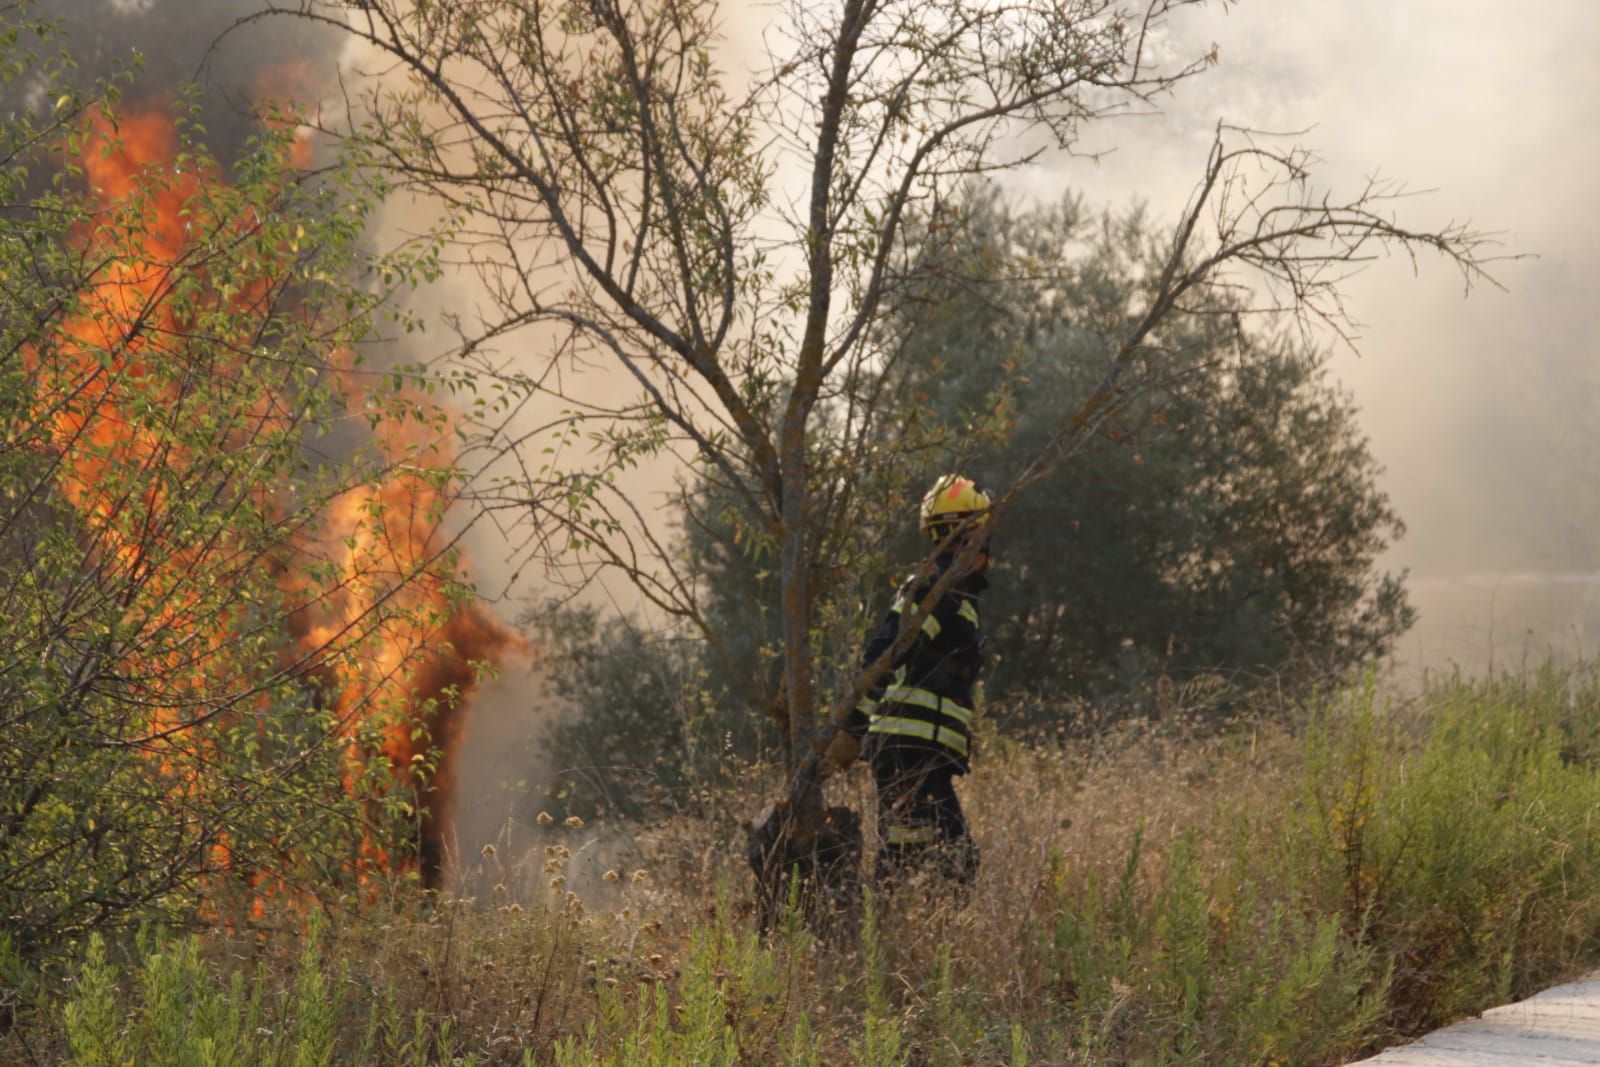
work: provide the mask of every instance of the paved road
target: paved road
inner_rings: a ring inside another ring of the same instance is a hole
[[[1600,1065],[1600,971],[1582,980],[1547,990],[1526,1000],[1487,1011],[1482,1016],[1444,1028],[1407,1045],[1392,1049],[1359,1063],[1379,1067],[1570,1067],[1574,1065]]]

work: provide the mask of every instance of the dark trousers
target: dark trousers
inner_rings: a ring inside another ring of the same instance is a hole
[[[974,879],[979,863],[979,851],[969,832],[953,783],[957,767],[936,753],[900,747],[882,749],[874,753],[871,761],[877,792],[879,845],[873,880],[880,888],[891,889],[911,870],[927,865],[952,882],[965,887]]]

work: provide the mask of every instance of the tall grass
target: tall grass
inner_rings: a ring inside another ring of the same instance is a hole
[[[573,851],[594,828],[576,828],[508,869],[484,855],[484,898],[407,903],[251,935],[221,931],[113,946],[92,940],[74,974],[25,1006],[0,1051],[28,1049],[42,1062],[257,1063],[821,1064],[1334,1063],[1600,965],[1600,696],[1590,676],[1548,671],[1526,678],[1436,684],[1407,702],[1361,686],[1305,710],[1293,727],[1244,722],[1222,733],[1192,734],[1174,720],[1063,746],[997,742],[962,789],[985,860],[972,899],[958,907],[939,882],[914,882],[887,899],[868,899],[857,945],[819,944],[794,917],[764,943],[752,933],[736,827],[684,821],[654,826],[588,901],[564,882]],[[845,799],[871,809],[859,774],[834,787]],[[755,791],[726,799],[729,812],[755,809]]]

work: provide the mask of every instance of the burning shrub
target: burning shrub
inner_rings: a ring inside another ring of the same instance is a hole
[[[453,474],[446,419],[407,390],[404,374],[369,375],[351,355],[383,297],[354,283],[368,203],[345,182],[306,179],[292,123],[269,124],[228,175],[190,135],[181,110],[113,108],[111,90],[99,100],[63,94],[44,118],[14,117],[0,129],[0,200],[15,207],[0,216],[0,780],[0,916],[23,957],[35,957],[93,927],[157,915],[262,916],[272,905],[356,884],[369,872],[437,861],[440,749],[459,730],[458,705],[506,639],[492,619],[463,603],[455,535],[443,521]],[[349,444],[355,414],[373,431]],[[423,846],[394,846],[420,827]]]

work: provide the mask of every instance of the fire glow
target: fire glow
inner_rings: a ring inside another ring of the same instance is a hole
[[[312,533],[298,535],[291,552],[317,562],[332,581],[313,586],[305,568],[263,558],[259,562],[295,610],[287,624],[300,673],[336,708],[353,779],[368,759],[355,742],[369,723],[383,722],[382,751],[402,788],[414,791],[421,805],[415,854],[395,855],[378,840],[363,840],[355,870],[420,868],[425,884],[438,884],[442,871],[460,740],[482,665],[498,665],[518,642],[486,609],[451,596],[452,576],[461,563],[446,521],[449,451],[442,442],[418,439],[421,429],[377,426],[368,444],[387,461],[379,474],[331,501]],[[104,260],[95,284],[62,327],[63,337],[47,360],[35,356],[29,369],[49,385],[40,395],[74,397],[44,412],[61,462],[56,482],[64,499],[77,511],[111,566],[150,567],[148,533],[168,505],[160,476],[143,480],[139,500],[126,499],[115,472],[196,462],[154,435],[140,434],[130,406],[168,403],[147,371],[191,325],[169,297],[180,273],[198,268],[186,259],[192,244],[196,200],[209,184],[226,180],[217,170],[184,165],[174,119],[158,107],[99,122],[85,142],[82,161],[96,201],[107,216],[131,209],[139,217],[139,244],[87,249]],[[196,689],[227,687],[228,658],[215,605],[203,609],[184,593],[185,547],[166,545],[156,565],[154,586],[172,588],[156,624],[193,637],[184,663],[159,666],[193,673]],[[203,760],[180,760],[177,747],[154,744],[151,758],[176,789],[203,788]],[[248,308],[270,298],[271,277],[228,279],[204,299]],[[140,728],[151,738],[191,728],[182,713],[157,702]],[[256,428],[291,418],[279,397],[246,414]],[[347,366],[342,394],[360,405],[359,377]],[[226,866],[227,827],[216,827],[218,866]],[[440,755],[428,781],[422,779],[430,748]],[[249,359],[250,345],[224,345],[239,360]],[[187,739],[189,752],[204,749],[204,737]],[[239,367],[217,366],[215,374],[233,374]],[[429,433],[449,425],[428,421]]]

